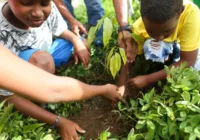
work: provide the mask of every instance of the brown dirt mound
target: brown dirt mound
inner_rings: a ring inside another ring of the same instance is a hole
[[[85,138],[85,140],[88,140],[93,139],[91,140],[97,139],[102,131],[107,130],[113,134],[119,136],[124,134],[124,130],[127,130],[125,125],[121,120],[120,122],[118,114],[111,112],[115,109],[111,106],[111,103],[105,99],[100,97],[95,97],[95,98],[85,101],[82,106],[82,111],[77,115],[70,118],[72,120],[79,124],[82,128],[86,130],[86,132],[84,136]]]

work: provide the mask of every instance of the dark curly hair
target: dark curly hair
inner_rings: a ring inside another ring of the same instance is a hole
[[[163,23],[167,21],[175,16],[179,16],[181,13],[183,9],[183,0],[140,0],[141,6],[141,15],[144,19],[144,17],[148,20],[158,23]]]

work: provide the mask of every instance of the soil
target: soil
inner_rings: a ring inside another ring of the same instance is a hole
[[[77,115],[70,118],[72,120],[79,124],[85,131],[86,129],[86,133],[84,134],[85,140],[96,140],[99,136],[102,131],[107,130],[116,136],[122,136],[128,134],[124,132],[129,132],[129,131],[131,127],[119,119],[119,115],[118,114],[113,112],[112,109],[113,111],[116,107],[114,108],[109,101],[101,97],[95,97],[95,98],[85,101],[82,105],[82,110],[79,115],[78,113]]]

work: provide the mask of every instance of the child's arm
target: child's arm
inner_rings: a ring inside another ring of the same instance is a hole
[[[75,79],[67,77],[61,77],[53,75],[42,70],[37,67],[30,64],[24,61],[17,57],[7,49],[0,45],[0,73],[1,77],[0,80],[0,88],[4,88],[19,94],[30,98],[36,101],[56,103],[57,102],[65,102],[81,100],[87,99],[94,96],[101,95],[105,96],[112,100],[117,100],[122,99],[118,91],[116,86],[108,84],[100,86],[90,85],[81,82]]]
[[[64,118],[65,117],[60,117],[59,121],[56,123],[56,125],[55,122],[57,118],[57,115],[53,114],[54,113],[49,112],[38,106],[32,102],[24,98],[15,95],[7,100],[9,101],[7,102],[14,104],[15,109],[19,111],[21,113],[27,116],[29,116],[40,121],[50,125],[53,126],[55,124],[55,126],[59,131],[62,138],[63,139],[71,138],[76,139],[78,139],[78,135],[76,131],[82,133],[85,131],[81,128],[75,123],[71,121]]]
[[[78,36],[80,37],[79,31],[80,31],[85,34],[87,34],[87,32],[83,25],[73,17],[65,5],[63,1],[64,0],[53,0],[53,1],[56,5],[63,17],[69,22],[72,32],[73,32]]]
[[[143,88],[151,84],[158,82],[160,80],[162,80],[166,78],[166,72],[164,70],[160,70],[160,71],[152,73],[153,74],[150,74],[142,76],[138,76],[129,80],[126,85],[130,87]],[[177,62],[171,65],[171,66],[175,66],[177,67],[181,65],[182,63],[187,62],[187,67],[193,66],[195,65],[198,53],[198,49],[195,49],[197,50],[185,52],[183,51],[180,52],[180,60]]]
[[[90,55],[90,54],[87,48],[83,43],[80,38],[79,38],[74,34],[70,31],[69,30],[65,30],[61,35],[60,37],[70,41],[74,46],[75,56],[78,55],[79,59],[81,60],[85,68],[87,68],[89,63]],[[75,59],[75,63],[78,63],[78,59],[76,56]]]

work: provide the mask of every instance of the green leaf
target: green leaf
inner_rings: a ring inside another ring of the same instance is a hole
[[[193,128],[190,126],[188,126],[184,128],[184,132],[189,133],[193,132]]]
[[[136,127],[135,125],[136,129],[140,129],[144,127],[146,123],[146,120],[139,120],[136,125]]]
[[[174,104],[174,97],[170,97],[169,100],[169,106],[173,106]]]
[[[95,35],[97,31],[97,26],[95,27],[91,27],[88,33],[88,39],[87,37],[89,48],[95,39],[95,36],[97,35]]]
[[[187,115],[185,111],[182,111],[181,110],[180,115],[182,118],[186,118]]]
[[[154,87],[150,92],[145,94],[143,98],[144,98],[144,99],[147,103],[151,103],[152,101],[152,97],[155,92]]]
[[[13,140],[23,140],[22,136],[18,136],[13,138],[11,139]]]
[[[0,111],[4,105],[6,101],[7,100],[5,100],[1,102],[0,105]]]
[[[190,135],[188,140],[196,140],[197,139],[197,135],[193,133],[191,134]]]
[[[144,37],[143,37],[139,35],[137,35],[133,32],[131,35],[133,39],[138,43],[136,44],[141,44],[139,43],[144,42]]]
[[[170,120],[175,120],[175,117],[172,109],[168,107],[166,107],[167,115],[172,119]]]
[[[200,126],[198,126],[194,129],[194,133],[198,135],[199,137],[200,135]]]
[[[192,99],[191,103],[196,104],[198,102],[199,102],[200,97],[199,94],[197,94],[193,96]]]
[[[122,48],[119,48],[119,51],[124,64],[124,66],[127,62],[127,58],[125,52],[126,51]]]
[[[171,74],[170,73],[169,67],[165,65],[164,68],[164,69],[167,74]]]
[[[115,55],[111,57],[110,64],[110,70],[113,77],[114,79],[116,76],[116,75],[119,71],[121,67],[121,59],[119,54],[117,53],[115,53]]]
[[[187,122],[183,121],[185,122],[181,122],[179,126],[180,129],[183,130],[185,130],[183,129],[187,126]]]
[[[4,126],[7,122],[9,117],[8,117],[10,114],[12,110],[14,105],[13,104],[9,104],[5,109],[4,113],[3,114],[0,118],[0,133],[1,135],[1,130],[2,132]]]
[[[163,126],[167,126],[167,123],[161,119],[156,119],[156,121],[157,121],[159,125]]]
[[[151,104],[145,104],[147,105],[142,106],[141,111],[145,111],[149,109],[150,105]]]
[[[54,140],[53,136],[50,134],[48,134],[41,139],[42,140]]]
[[[115,45],[114,48],[113,46],[109,53],[106,60],[106,68],[109,69],[109,66],[111,58],[113,54],[114,50],[116,47]]]
[[[9,136],[8,133],[0,133],[0,140],[8,140]]]
[[[154,131],[150,130],[149,130],[146,135],[145,138],[145,140],[153,140],[154,138]]]
[[[108,137],[112,136],[111,135],[111,133],[106,131],[103,131],[100,135],[100,140],[108,140]]]
[[[168,126],[164,126],[166,127],[163,127],[162,132],[163,135],[167,135],[168,133]]]
[[[155,126],[153,122],[151,120],[147,120],[147,127],[151,129],[151,130],[155,130]]]
[[[88,34],[88,39],[87,37],[89,48],[93,42],[94,41],[96,37],[96,33],[102,26],[104,19],[103,17],[102,19],[98,20],[97,25],[96,26],[92,26],[89,31]]]
[[[158,81],[158,86],[161,87],[162,87],[162,82],[160,81]]]
[[[46,124],[44,123],[38,123],[34,124],[30,124],[23,127],[23,132],[25,132],[26,133],[27,132],[31,132],[36,130],[34,129],[36,129]]]
[[[104,47],[106,47],[109,42],[110,39],[112,34],[113,28],[113,27],[112,23],[110,19],[106,17],[104,20],[103,33],[103,39]]]
[[[190,102],[190,96],[189,92],[185,91],[184,91],[182,95],[183,99],[186,101]]]
[[[157,110],[158,115],[163,116],[163,114],[161,112],[161,106],[159,106],[158,105]]]

